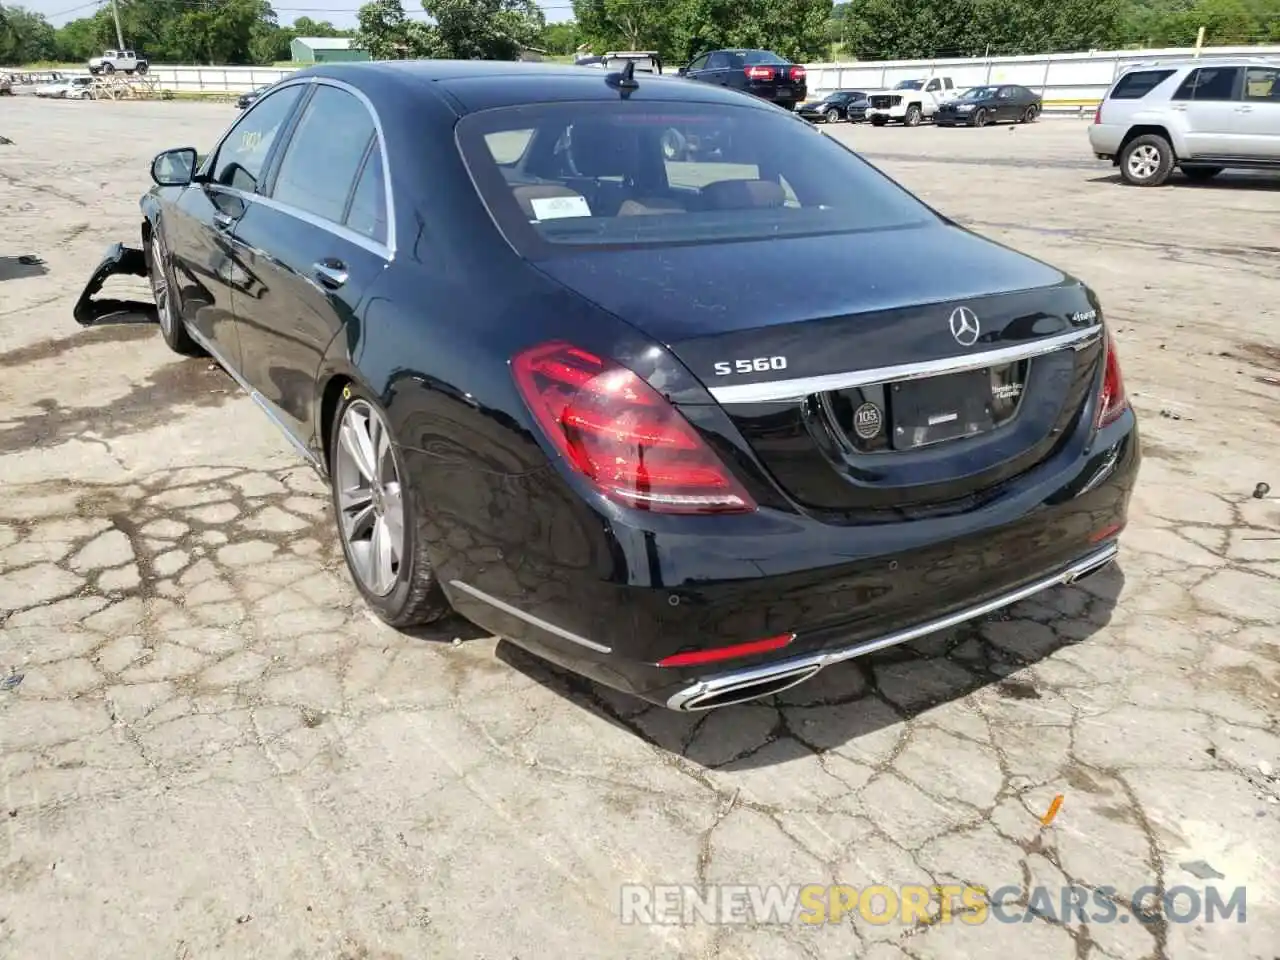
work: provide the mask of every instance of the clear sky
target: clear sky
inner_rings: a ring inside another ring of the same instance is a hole
[[[352,27],[356,25],[355,13],[362,0],[280,0],[279,5],[273,4],[281,24],[286,24],[301,16],[307,16],[315,20],[328,20],[338,27]],[[99,4],[108,0],[14,0],[5,5],[20,6],[44,14],[51,23],[58,26],[77,18],[90,15]],[[572,18],[571,0],[537,0],[545,12],[548,23]],[[420,4],[414,0],[402,0],[406,9],[411,15],[421,11]]]

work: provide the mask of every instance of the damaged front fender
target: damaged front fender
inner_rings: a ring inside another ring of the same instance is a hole
[[[109,247],[84,288],[74,308],[74,318],[80,325],[91,326],[113,316],[124,314],[140,314],[153,321],[159,320],[154,302],[135,300],[106,298],[94,299],[109,278],[118,275],[148,277],[148,267],[144,250],[116,242]]]

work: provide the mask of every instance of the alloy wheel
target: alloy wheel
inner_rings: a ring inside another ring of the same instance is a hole
[[[835,108],[827,109],[826,116],[826,121],[829,123],[834,123],[838,121],[839,117],[839,113]]]
[[[407,555],[402,486],[391,445],[390,433],[380,414],[366,401],[358,399],[348,405],[343,414],[334,461],[340,528],[354,572],[368,591],[377,596],[387,596],[395,587]]]
[[[1144,144],[1137,147],[1130,153],[1127,163],[1129,172],[1135,180],[1147,180],[1155,176],[1160,167],[1161,157],[1157,148],[1149,144]]]
[[[173,325],[172,304],[170,295],[168,279],[162,247],[158,235],[153,235],[151,242],[151,284],[159,322],[164,333],[168,337],[172,336]]]
[[[973,123],[975,127],[985,127],[987,120],[987,114],[985,109],[980,109],[974,114]]]

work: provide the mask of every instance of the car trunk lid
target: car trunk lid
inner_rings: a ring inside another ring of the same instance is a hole
[[[1081,285],[1055,269],[956,227],[945,225],[840,236],[586,253],[550,258],[538,265],[550,275],[664,344],[702,381],[736,426],[765,470],[796,502],[834,518],[964,507],[1051,456],[1073,432],[1091,397],[1102,354],[1098,308]]]

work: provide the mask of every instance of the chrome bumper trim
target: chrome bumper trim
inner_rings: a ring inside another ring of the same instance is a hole
[[[563,639],[599,653],[608,654],[612,652],[611,648],[591,641],[513,606],[459,580],[451,580],[450,585],[456,589],[507,614]]]
[[[679,691],[668,699],[667,706],[676,711],[691,711],[729,705],[724,702],[701,708],[698,704],[712,698],[726,696],[736,689],[797,675],[797,683],[809,678],[820,669],[964,623],[1025,599],[1052,587],[1071,583],[1111,562],[1118,555],[1118,544],[1113,542],[1056,573],[981,603],[933,620],[846,648],[821,652],[809,656],[785,660],[706,678]]]

